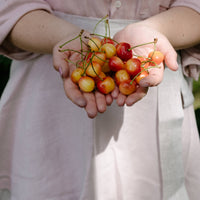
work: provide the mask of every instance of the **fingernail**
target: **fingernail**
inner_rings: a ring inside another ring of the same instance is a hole
[[[62,69],[63,68],[59,67],[59,72],[61,77],[63,77],[63,74]]]

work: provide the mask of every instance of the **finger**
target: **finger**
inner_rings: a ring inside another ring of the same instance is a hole
[[[119,95],[119,91],[118,87],[114,87],[116,88],[111,92],[111,95],[113,99],[117,99],[118,95]]]
[[[110,106],[112,104],[113,100],[112,96],[110,95],[112,94],[108,94],[107,96],[106,94],[106,102],[107,106]]]
[[[144,78],[140,80],[139,85],[142,87],[149,87],[156,86],[161,83],[161,82],[163,79],[164,71],[164,67],[163,63],[159,65],[159,67],[152,68],[148,70],[149,72],[148,76],[147,76]]]
[[[173,47],[167,39],[163,39],[163,44],[167,44],[165,45],[161,45],[159,41],[158,42],[159,49],[162,53],[163,51],[164,57],[164,61],[167,67],[172,70],[175,71],[178,69],[177,57],[177,53]]]
[[[75,104],[81,107],[85,107],[87,103],[87,102],[81,91],[79,89],[77,85],[72,82],[70,78],[66,78],[68,79],[63,79],[64,89],[67,97]]]
[[[120,106],[124,106],[126,100],[126,96],[121,93],[120,92],[116,100],[116,101],[119,107]]]
[[[174,71],[176,71],[178,68],[177,58],[177,54],[175,50],[174,49],[172,50],[167,52],[165,56],[165,63],[168,68]]]
[[[106,99],[105,95],[97,91],[96,90],[95,95],[96,101],[98,112],[102,113],[106,111]]]
[[[125,102],[127,106],[131,106],[135,103],[140,100],[145,96],[146,96],[146,95],[148,91],[148,87],[138,87],[135,93],[132,94],[127,97]]]
[[[97,105],[95,99],[95,97],[93,93],[83,93],[83,95],[85,98],[87,103],[86,104],[85,109],[87,113],[89,118],[93,118],[96,117],[97,113],[98,113],[97,110]]]

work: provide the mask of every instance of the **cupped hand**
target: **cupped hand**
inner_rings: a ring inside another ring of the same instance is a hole
[[[88,117],[93,118],[98,114],[98,112],[102,113],[106,111],[107,106],[111,104],[112,103],[112,99],[111,95],[104,95],[99,92],[94,92],[86,93],[82,92],[76,84],[72,82],[70,76],[72,72],[75,68],[76,67],[75,63],[79,60],[80,60],[82,55],[79,53],[81,49],[81,46],[80,38],[78,38],[64,45],[63,45],[65,42],[70,40],[78,35],[78,32],[77,35],[73,36],[71,34],[70,38],[66,38],[56,44],[53,50],[53,61],[54,67],[60,74],[63,80],[63,84],[65,93],[68,98],[77,106],[85,108],[85,109],[87,113]],[[85,36],[89,36],[89,33],[88,33],[84,31],[82,38],[84,39]],[[82,48],[86,50],[87,49],[86,45],[83,45]],[[63,44],[62,48],[59,47]],[[64,50],[65,48],[65,51],[61,51]]]
[[[114,39],[118,42],[125,42],[129,43],[132,47],[135,46],[152,42],[157,38],[156,50],[161,51],[164,55],[165,59],[164,62],[168,68],[174,71],[178,69],[177,58],[177,54],[176,52],[166,37],[161,33],[152,28],[142,24],[140,21],[139,23],[131,24],[126,27],[114,35]],[[132,105],[143,98],[147,94],[149,86],[150,87],[156,86],[160,84],[163,78],[164,72],[164,63],[160,63],[159,67],[151,68],[149,70],[149,75],[140,81],[139,86],[136,91],[132,94],[128,96],[121,94],[117,88],[112,92],[112,97],[115,98],[119,106],[123,106],[125,103],[128,107]],[[133,54],[142,56],[147,57],[150,52],[154,50],[154,44],[147,44],[149,45],[144,45],[133,48]]]

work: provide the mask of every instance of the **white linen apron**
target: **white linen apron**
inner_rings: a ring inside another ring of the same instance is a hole
[[[184,175],[183,168],[181,140],[181,136],[183,117],[183,104],[181,95],[184,94],[184,100],[185,106],[190,105],[193,101],[193,96],[183,76],[182,69],[180,65],[180,56],[178,59],[179,69],[176,73],[172,71],[167,68],[165,70],[164,80],[162,82],[157,88],[154,88],[148,92],[150,93],[154,93],[153,98],[157,95],[158,122],[159,142],[161,165],[162,174],[163,180],[163,199],[168,199],[176,193],[183,200],[188,199],[185,188],[184,183]],[[91,32],[96,24],[100,19],[82,17],[69,15],[67,17],[64,13],[60,13],[57,15],[80,27]],[[136,22],[133,20],[116,20],[111,19],[110,22],[111,38],[118,31],[120,30],[130,23]],[[135,112],[140,111],[141,107],[137,104],[133,107],[137,108],[135,110],[131,111],[131,108],[125,107],[123,113],[124,111],[124,123],[126,123],[125,120],[130,121],[132,116],[129,112]],[[101,34],[105,34],[105,26],[102,22],[97,27],[95,32]],[[103,134],[101,131],[97,132],[96,137]],[[103,117],[102,127],[104,123],[107,113]],[[109,116],[107,117],[108,121],[109,121]],[[175,197],[171,199],[177,199]]]
[[[82,185],[81,194],[79,198],[75,199],[69,197],[67,200],[130,200],[136,199],[141,200],[150,200],[149,196],[154,200],[189,200],[185,188],[182,156],[181,135],[181,130],[183,118],[182,94],[188,94],[184,97],[186,105],[192,104],[193,98],[192,94],[183,86],[183,82],[186,86],[181,70],[181,65],[177,72],[173,72],[166,68],[163,82],[157,87],[149,88],[148,95],[131,107],[118,107],[114,102],[107,110],[104,114],[99,114],[95,120],[85,119],[85,111],[80,112],[78,108],[71,107],[71,124],[76,116],[72,113],[76,112],[83,121],[78,121],[77,131],[69,126],[69,132],[74,134],[74,140],[70,141],[66,140],[66,146],[70,146],[68,150],[71,154],[72,169],[77,170],[77,175],[73,178],[80,181]],[[92,31],[99,19],[67,15],[63,13],[55,12],[56,15],[88,31]],[[42,187],[36,184],[29,187],[25,182],[21,185],[15,185],[18,180],[14,178],[11,186],[13,193],[11,200],[15,200],[20,186],[25,195],[19,200],[31,200],[31,188],[36,190]],[[14,149],[12,173],[20,171],[17,165],[20,161],[24,162],[23,158],[19,158],[19,154],[25,151],[20,148],[20,139],[16,139]],[[135,21],[123,20],[110,20],[111,36],[128,24]],[[24,76],[18,74],[24,71],[36,71],[40,69],[22,68],[23,63],[18,61],[13,61],[13,67],[11,73],[15,78]],[[77,148],[84,146],[89,147],[82,154],[83,158],[78,156],[75,151],[70,152],[70,148],[73,148],[75,138],[77,141]],[[50,59],[50,56],[43,55],[30,61],[23,62],[33,62],[38,59],[37,64],[45,59]],[[95,33],[104,34],[104,24],[99,24]],[[33,143],[31,147],[33,151],[41,144],[47,142],[41,138],[38,144]],[[52,66],[51,78],[48,74],[50,80],[54,82],[55,77]],[[31,169],[25,170],[25,174],[34,173],[34,166]],[[82,169],[77,169],[82,162]],[[78,128],[82,131],[82,135],[78,132]],[[58,200],[66,200],[64,196]],[[37,84],[39,85],[42,80],[38,80]],[[62,106],[58,112],[62,113]],[[52,109],[51,114],[57,112]],[[27,130],[36,127],[27,127]],[[132,183],[135,189],[131,190]],[[47,75],[42,78],[48,79]],[[46,99],[51,98],[48,94]],[[47,64],[51,65],[51,60]],[[53,123],[51,120],[47,123]],[[26,137],[23,142],[26,143]],[[36,200],[45,200],[40,198]],[[38,86],[41,90],[42,86]],[[180,91],[184,88],[184,92]],[[33,162],[33,166],[37,165]],[[33,192],[33,200],[35,198]],[[58,171],[63,171],[64,169]]]

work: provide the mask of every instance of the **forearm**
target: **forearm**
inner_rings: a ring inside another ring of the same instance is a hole
[[[189,8],[185,7],[175,7],[152,17],[141,22],[138,23],[145,25],[146,25],[160,32],[166,36],[172,45],[175,49],[181,49],[190,47],[200,43],[200,14],[193,10]]]
[[[29,51],[39,53],[51,53],[53,48],[55,44],[65,38],[70,38],[74,36],[72,35],[77,35],[80,31],[81,30],[77,27],[43,10],[36,10],[31,12],[30,12],[23,16],[16,24],[13,28],[8,38],[12,44],[18,47],[19,48]]]

